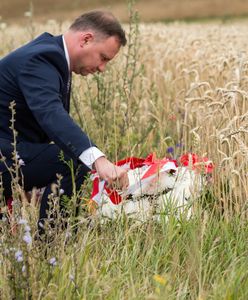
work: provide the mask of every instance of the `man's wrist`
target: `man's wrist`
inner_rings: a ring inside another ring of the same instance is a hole
[[[82,152],[82,153],[79,157],[80,161],[81,161],[87,166],[91,169],[95,167],[93,166],[95,162],[98,158],[103,157],[106,155],[96,147],[92,146],[94,147],[91,147]]]

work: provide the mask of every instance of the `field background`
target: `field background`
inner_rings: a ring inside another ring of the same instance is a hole
[[[167,210],[161,216],[161,222],[150,221],[141,224],[122,216],[116,221],[101,226],[97,220],[89,221],[88,200],[90,187],[87,183],[80,193],[72,196],[70,209],[67,231],[61,229],[60,220],[55,224],[56,230],[48,230],[48,243],[41,243],[36,237],[38,212],[34,196],[30,204],[20,189],[15,190],[18,200],[15,208],[16,220],[23,224],[11,230],[6,220],[0,221],[0,299],[151,299],[244,300],[248,299],[248,224],[247,220],[248,212],[248,93],[248,22],[246,18],[248,1],[213,1],[195,0],[139,1],[130,12],[125,2],[73,1],[33,1],[34,11],[24,17],[24,13],[30,10],[29,1],[11,1],[1,0],[0,5],[0,57],[44,31],[58,34],[67,28],[71,20],[84,10],[99,7],[110,8],[124,23],[129,42],[103,74],[84,78],[77,76],[73,77],[72,106],[71,114],[99,146],[114,161],[130,155],[145,156],[153,150],[160,157],[167,155],[177,159],[182,153],[190,151],[210,158],[215,164],[214,172],[202,196],[194,201],[192,218],[187,220],[187,210],[178,216],[176,208],[168,204]],[[72,218],[78,197],[84,206],[79,219]],[[54,210],[58,210],[59,195],[53,195]],[[133,13],[137,8],[141,21],[140,25]],[[75,222],[79,223],[77,233],[73,229]],[[173,153],[167,153],[168,147],[173,148]],[[24,236],[32,238],[27,241]]]
[[[248,14],[248,0],[238,0],[234,1],[230,0],[157,0],[153,1],[147,0],[139,0],[134,6],[139,12],[140,18],[142,22],[148,22],[181,19],[189,19],[189,20],[202,18],[211,19],[217,17],[225,19],[232,17],[246,17]],[[53,0],[55,1],[45,0],[42,1],[38,0],[31,1],[25,0],[14,0],[10,1],[6,0],[1,0],[0,5],[0,15],[4,21],[12,22],[19,22],[23,21],[24,13],[29,10],[30,4],[32,2],[34,9],[34,14],[37,19],[43,21],[49,19],[55,19],[59,21],[67,19],[72,19],[82,12],[86,10],[98,8],[110,9],[122,21],[128,21],[128,16],[126,8],[126,1],[118,1],[108,0],[104,1],[98,0]]]

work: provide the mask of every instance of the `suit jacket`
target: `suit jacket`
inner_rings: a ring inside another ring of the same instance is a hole
[[[13,134],[10,127],[11,112],[9,108],[10,102],[14,100],[16,104],[15,127],[18,133],[17,139],[18,143],[28,145],[39,143],[45,147],[50,141],[54,141],[62,150],[72,158],[77,159],[82,152],[93,145],[90,139],[72,119],[69,115],[69,93],[68,88],[69,72],[64,50],[63,45],[62,36],[53,36],[48,33],[44,33],[32,41],[12,52],[0,60],[0,149],[4,154],[8,154],[10,150],[10,141],[13,140]],[[35,156],[42,148],[37,147],[36,153],[29,153],[29,157]],[[30,151],[28,146],[25,151]]]

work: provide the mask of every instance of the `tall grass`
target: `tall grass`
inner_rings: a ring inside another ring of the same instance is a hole
[[[246,25],[239,23],[232,25],[212,25],[201,24],[189,25],[181,24],[165,25],[161,24],[140,26],[140,33],[138,41],[134,40],[136,34],[132,37],[131,47],[124,50],[124,55],[120,55],[105,74],[88,78],[83,82],[76,81],[75,89],[77,96],[74,100],[78,108],[76,116],[81,115],[82,125],[104,150],[114,159],[120,158],[126,155],[145,155],[149,152],[154,150],[161,156],[165,155],[168,146],[174,146],[176,156],[185,151],[192,151],[202,155],[206,155],[215,162],[216,168],[213,192],[217,200],[216,204],[220,210],[224,209],[227,218],[233,214],[240,214],[247,218],[247,209],[246,200],[248,196],[247,176],[248,134],[247,113],[248,109],[247,92],[247,42],[245,38]],[[134,45],[140,45],[137,49]]]
[[[53,241],[45,244],[35,239],[37,210],[34,200],[29,203],[25,200],[20,209],[22,216],[18,226],[18,234],[14,235],[5,219],[0,221],[0,299],[7,299],[244,299],[248,299],[247,244],[248,240],[247,207],[246,200],[248,195],[247,174],[247,107],[247,27],[246,23],[222,24],[142,24],[138,26],[137,15],[130,13],[130,24],[125,26],[129,37],[129,44],[110,65],[104,74],[83,78],[74,78],[72,97],[72,115],[95,142],[113,161],[130,155],[143,156],[154,150],[161,157],[165,156],[168,147],[174,147],[175,158],[185,151],[197,152],[200,156],[206,154],[216,164],[212,186],[195,208],[194,216],[189,221],[183,214],[179,219],[172,215],[158,223],[150,221],[144,224],[139,224],[122,216],[116,221],[101,226],[97,220],[89,221],[87,212],[81,211],[78,232],[73,232],[73,220],[69,219],[69,226],[65,232],[59,227],[50,233]],[[59,25],[51,21],[44,25],[32,23],[32,31],[15,27],[0,28],[1,56],[29,39],[30,31],[34,35],[46,30],[56,34],[68,26],[67,22]],[[87,185],[80,196],[85,199],[89,196]],[[55,198],[55,209],[59,198]]]

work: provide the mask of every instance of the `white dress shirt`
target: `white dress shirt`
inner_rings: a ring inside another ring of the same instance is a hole
[[[99,148],[92,146],[94,147],[91,147],[82,152],[80,156],[79,157],[80,160],[91,169],[94,162],[100,157],[105,156],[105,154],[98,149]],[[65,36],[62,36],[66,59],[68,64],[68,68],[70,71],[70,60],[68,51],[64,37]]]

